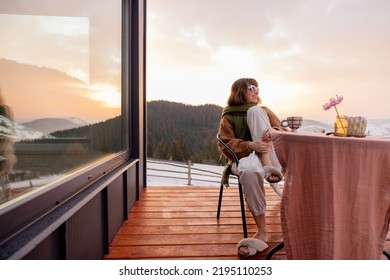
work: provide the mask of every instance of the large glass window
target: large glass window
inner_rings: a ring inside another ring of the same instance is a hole
[[[83,167],[105,158],[122,150],[121,97],[121,0],[33,0],[29,1],[17,0],[2,0],[0,4],[0,186],[0,209],[24,197],[48,187]]]

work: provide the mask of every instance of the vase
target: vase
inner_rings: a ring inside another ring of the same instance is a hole
[[[334,125],[334,134],[335,136],[346,137],[348,132],[348,121],[346,116],[341,116],[337,115],[336,118]]]

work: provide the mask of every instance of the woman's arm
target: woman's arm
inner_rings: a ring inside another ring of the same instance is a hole
[[[221,118],[219,129],[219,133],[221,140],[229,146],[237,155],[239,159],[248,156],[252,151],[249,146],[250,141],[245,141],[241,139],[235,137],[234,131],[231,123],[229,117],[226,115]],[[231,160],[232,160],[228,152],[224,149],[222,145],[218,145],[219,149],[225,156]]]

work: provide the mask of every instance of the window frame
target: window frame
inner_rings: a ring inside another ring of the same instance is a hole
[[[0,210],[0,224],[5,226],[0,226],[0,251],[2,245],[19,234],[30,226],[51,213],[56,209],[62,206],[69,200],[100,181],[119,173],[118,169],[137,163],[137,194],[146,181],[146,162],[143,158],[146,153],[146,146],[142,140],[146,139],[145,118],[146,112],[145,91],[145,58],[146,0],[122,0],[122,22],[121,26],[122,40],[121,46],[122,50],[121,88],[122,104],[121,110],[123,150],[115,154],[106,157],[66,176],[61,180],[50,185],[50,188],[43,189],[11,204]],[[144,23],[139,23],[139,13],[143,13]],[[143,61],[139,61],[139,54],[141,50]],[[131,42],[139,42],[135,47]]]

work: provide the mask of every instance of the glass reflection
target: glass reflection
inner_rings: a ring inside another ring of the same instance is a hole
[[[0,10],[0,35],[2,39],[0,46],[0,87],[2,91],[0,98],[0,204],[13,202],[15,198],[21,198],[45,187],[82,167],[122,150],[120,109],[121,91],[120,85],[121,81],[121,1],[95,1],[91,0],[73,1],[55,1],[39,0],[27,1],[3,1]]]
[[[13,167],[16,161],[16,158],[14,152],[14,144],[15,140],[13,126],[13,117],[12,108],[7,105],[2,94],[0,88],[0,202],[7,201],[11,196],[10,182],[9,175],[13,173]]]

